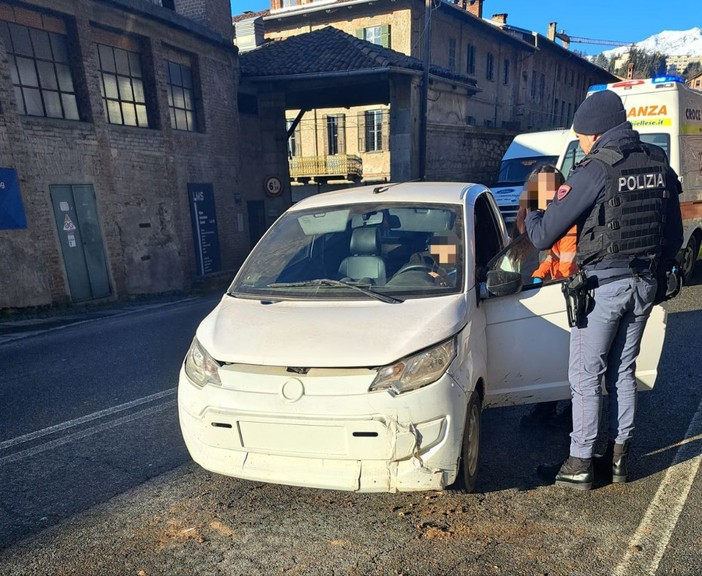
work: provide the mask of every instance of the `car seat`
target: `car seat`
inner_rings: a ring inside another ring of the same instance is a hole
[[[341,262],[339,272],[342,276],[356,280],[363,279],[369,279],[378,284],[384,284],[386,280],[386,270],[384,260],[379,256],[380,250],[380,229],[374,226],[357,228],[352,231],[349,249],[350,255]]]

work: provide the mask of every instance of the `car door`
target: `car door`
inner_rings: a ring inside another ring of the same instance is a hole
[[[490,264],[489,268],[518,271],[522,274],[522,287],[517,293],[493,298],[488,294],[481,302],[486,317],[487,375],[485,406],[499,406],[536,403],[544,401],[570,398],[568,370],[570,328],[568,324],[565,301],[562,291],[563,280],[534,284],[530,274],[545,254],[536,252],[536,257],[520,250],[518,241],[511,244]],[[640,355],[637,364],[637,377],[640,390],[651,389],[655,381],[665,333],[666,315],[661,306],[655,306],[645,332]]]

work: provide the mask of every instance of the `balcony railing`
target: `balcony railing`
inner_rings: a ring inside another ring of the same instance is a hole
[[[358,155],[339,154],[328,156],[297,156],[289,159],[290,177],[300,179],[312,179],[319,180],[342,179],[355,181],[361,179],[363,174],[362,165],[362,160]]]

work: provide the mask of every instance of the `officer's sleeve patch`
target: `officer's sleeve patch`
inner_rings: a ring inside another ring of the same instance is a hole
[[[557,194],[557,198],[559,201],[563,199],[570,191],[572,186],[565,184],[558,189]]]

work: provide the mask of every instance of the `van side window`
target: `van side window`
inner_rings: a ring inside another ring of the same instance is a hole
[[[475,270],[476,282],[481,282],[486,280],[487,276],[487,265],[491,258],[497,254],[503,247],[503,240],[493,211],[489,204],[486,195],[481,195],[476,200],[474,212],[474,225],[476,268]]]

